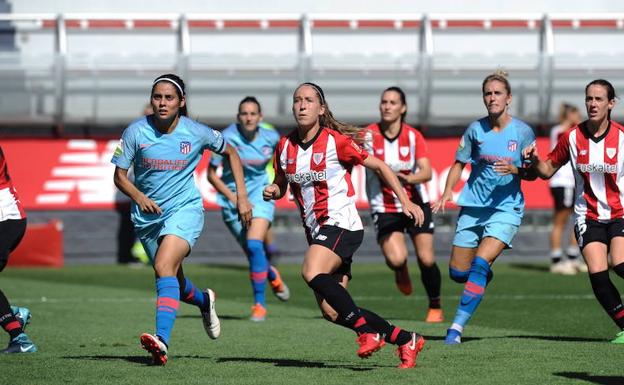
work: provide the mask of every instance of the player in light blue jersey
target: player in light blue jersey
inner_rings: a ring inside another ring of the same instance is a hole
[[[210,150],[225,156],[231,165],[237,188],[237,210],[244,227],[251,221],[251,206],[247,198],[242,167],[235,149],[225,143],[219,132],[188,118],[184,82],[177,75],[167,74],[157,78],[152,85],[151,102],[154,114],[137,119],[126,128],[111,161],[116,165],[114,180],[116,186],[132,199],[132,218],[136,231],[153,265],[156,275],[157,302],[155,335],[145,333],[140,336],[142,347],[152,354],[154,364],[163,365],[167,362],[167,354],[170,334],[174,324],[180,300],[198,307],[201,312],[205,329],[210,338],[216,339],[220,333],[220,323],[214,308],[215,294],[211,289],[200,290],[183,274],[182,261],[190,252],[202,229],[204,220],[202,199],[194,181],[193,173],[204,151]],[[134,165],[135,179],[134,184],[128,179],[127,172]]]
[[[449,269],[450,277],[457,282],[466,284],[453,322],[447,333],[445,344],[460,344],[462,331],[481,301],[487,284],[492,278],[491,265],[504,249],[511,247],[511,241],[517,232],[524,213],[524,200],[520,185],[520,178],[532,180],[536,178],[535,172],[523,166],[522,149],[535,142],[535,135],[528,125],[510,115],[508,109],[512,99],[511,88],[504,72],[498,71],[485,78],[482,85],[483,100],[489,116],[471,123],[461,138],[455,161],[448,174],[443,195],[434,207],[434,212],[444,210],[445,204],[453,199],[452,190],[459,179],[466,164],[470,163],[472,168],[469,178],[461,192],[457,203],[461,208],[457,223]]]
[[[216,155],[211,158],[208,171],[208,179],[218,192],[217,201],[222,208],[223,220],[245,252],[249,261],[250,277],[254,300],[250,320],[255,321],[264,321],[266,317],[266,306],[265,291],[267,278],[277,299],[284,301],[289,300],[289,290],[275,267],[270,265],[265,250],[265,239],[274,216],[275,202],[263,200],[262,193],[264,187],[272,182],[267,174],[266,167],[271,160],[280,135],[276,130],[261,126],[262,113],[260,104],[255,97],[247,96],[239,104],[237,118],[238,122],[231,125],[222,132],[225,142],[235,148],[242,161],[249,198],[253,206],[253,217],[250,227],[245,231],[237,220],[235,186],[230,162],[223,162],[223,157]],[[218,165],[223,165],[221,179],[217,174]]]

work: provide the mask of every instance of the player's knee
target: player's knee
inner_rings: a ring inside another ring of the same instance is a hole
[[[330,308],[322,307],[321,311],[322,313],[323,318],[328,321],[334,323],[336,322],[338,318],[338,314],[334,309]]]
[[[613,267],[614,272],[619,276],[619,277],[624,278],[624,263],[621,263]]]
[[[467,282],[469,276],[470,270],[462,271],[449,266],[449,275],[452,280],[459,283],[463,283]]]

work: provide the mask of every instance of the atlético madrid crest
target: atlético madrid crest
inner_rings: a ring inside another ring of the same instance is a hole
[[[191,152],[191,142],[187,141],[183,141],[181,142],[180,143],[180,152],[185,155]]]
[[[509,140],[508,143],[508,150],[511,152],[515,152],[517,150],[518,146],[518,142],[514,140]]]

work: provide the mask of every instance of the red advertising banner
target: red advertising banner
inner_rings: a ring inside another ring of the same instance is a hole
[[[57,209],[64,210],[87,209],[112,209],[116,202],[129,200],[116,190],[112,180],[114,167],[110,160],[117,144],[117,140],[13,139],[3,139],[0,143],[6,156],[10,174],[26,209]],[[427,139],[430,160],[433,168],[433,176],[428,185],[431,200],[435,202],[442,193],[449,168],[453,161],[459,138]],[[523,189],[528,208],[550,208],[552,205],[547,182],[539,180],[534,182],[523,182]],[[214,189],[208,182],[206,177],[209,154],[206,153],[196,169],[195,179],[208,209],[217,209]],[[352,175],[359,208],[368,208],[365,190],[365,173],[361,167],[355,167]],[[539,152],[543,157],[548,151],[548,139],[541,137],[538,141]],[[278,208],[294,208],[294,203],[285,198],[278,202]],[[464,183],[458,183],[455,192],[459,193]],[[469,173],[466,168],[461,182],[466,180]]]

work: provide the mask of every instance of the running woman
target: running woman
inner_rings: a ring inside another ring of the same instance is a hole
[[[315,294],[319,307],[327,320],[357,332],[358,356],[362,358],[369,357],[387,342],[398,345],[397,351],[401,361],[398,368],[411,368],[415,366],[417,356],[425,344],[424,338],[417,333],[406,331],[394,326],[373,312],[358,307],[346,289],[351,273],[352,256],[363,240],[363,228],[361,219],[355,205],[354,190],[351,180],[352,167],[359,164],[378,172],[397,195],[403,207],[403,212],[419,224],[423,222],[423,211],[410,201],[397,178],[387,165],[377,158],[369,156],[352,138],[359,137],[360,130],[340,122],[333,117],[321,88],[314,83],[302,83],[294,92],[292,110],[298,128],[289,135],[280,139],[275,154],[274,166],[276,174],[274,183],[264,188],[264,199],[279,199],[284,196],[289,185],[300,212],[309,247],[304,257],[302,269],[302,277]]]
[[[492,278],[491,266],[504,249],[511,248],[513,238],[517,232],[524,213],[524,200],[520,185],[520,179],[535,179],[535,175],[522,168],[522,149],[535,141],[534,133],[528,125],[510,115],[508,109],[512,99],[511,88],[504,71],[498,71],[485,78],[482,84],[482,96],[488,115],[470,124],[461,139],[456,153],[455,162],[450,169],[443,194],[432,211],[444,210],[445,204],[453,199],[452,192],[466,164],[470,163],[472,168],[470,176],[463,189],[457,203],[461,208],[457,222],[449,268],[450,278],[465,285],[452,325],[447,331],[445,344],[460,344],[464,328],[482,300],[487,284]]]
[[[190,252],[202,230],[204,219],[202,198],[194,183],[193,172],[205,149],[210,150],[226,157],[231,164],[237,189],[237,209],[244,227],[248,226],[251,219],[251,207],[247,198],[242,167],[235,149],[225,143],[221,133],[188,118],[184,81],[175,75],[166,73],[152,82],[151,101],[154,113],[136,120],[126,128],[112,159],[116,167],[114,177],[115,185],[132,199],[132,217],[136,232],[149,256],[156,274],[157,303],[156,308],[156,331],[154,335],[145,333],[140,336],[142,347],[152,354],[154,364],[163,365],[167,363],[169,340],[180,301],[197,306],[201,312],[205,329],[211,339],[219,338],[220,324],[215,309],[215,293],[210,289],[200,290],[183,274],[182,261]],[[133,164],[135,175],[134,185],[127,177],[127,171]]]
[[[19,244],[25,234],[27,221],[25,212],[9,174],[6,159],[0,146],[0,272],[6,267],[10,254]],[[0,289],[0,325],[9,335],[10,340],[7,348],[0,351],[0,353],[33,353],[37,351],[36,347],[23,330],[32,316],[28,308],[11,306],[4,293]]]
[[[588,119],[573,127],[560,137],[556,146],[548,155],[545,160],[539,160],[535,145],[524,149],[525,156],[531,160],[539,176],[544,179],[550,178],[570,160],[575,177],[575,233],[577,241],[589,270],[589,278],[595,297],[609,316],[620,330],[611,342],[624,345],[624,308],[619,292],[610,279],[608,257],[610,253],[614,272],[622,279],[624,276],[624,126],[612,121],[610,115],[615,103],[615,90],[611,83],[603,79],[598,79],[589,83],[585,89],[585,103]]]
[[[385,257],[386,263],[394,272],[397,288],[405,295],[410,295],[413,289],[408,270],[408,251],[403,233],[407,232],[412,240],[421,274],[421,280],[429,299],[428,311],[424,321],[433,323],[444,322],[440,301],[441,281],[440,271],[435,260],[433,244],[434,225],[427,192],[424,184],[430,180],[432,175],[430,162],[427,156],[427,146],[421,133],[404,122],[407,109],[405,94],[400,87],[389,87],[381,94],[380,108],[381,122],[370,124],[366,129],[366,148],[368,152],[386,163],[400,180],[409,199],[420,207],[424,214],[424,223],[417,227],[412,220],[403,213],[401,204],[395,193],[385,184],[379,175],[366,169],[366,189],[377,234],[377,240]]]
[[[239,221],[236,207],[235,182],[230,163],[224,162],[222,157],[217,155],[211,158],[208,170],[208,180],[218,192],[217,203],[222,207],[221,211],[224,222],[246,254],[249,262],[249,270],[254,302],[252,308],[250,321],[264,321],[267,315],[265,293],[267,278],[276,297],[285,302],[290,296],[288,287],[281,278],[278,270],[269,263],[266,253],[267,246],[265,240],[274,217],[275,203],[271,201],[264,201],[262,197],[263,188],[269,183],[266,166],[271,160],[279,138],[277,130],[261,127],[262,112],[260,104],[255,97],[247,96],[239,104],[237,118],[238,122],[231,125],[222,132],[225,142],[235,148],[242,162],[249,199],[253,206],[253,217],[249,228],[244,230]],[[223,165],[221,179],[217,174],[218,165]]]

